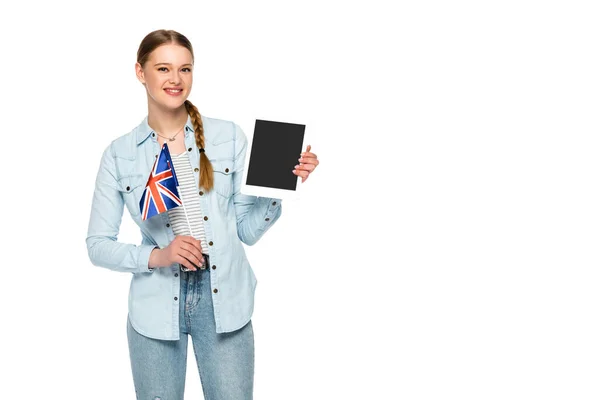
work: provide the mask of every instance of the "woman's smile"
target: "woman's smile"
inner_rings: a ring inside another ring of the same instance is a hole
[[[178,96],[182,94],[183,90],[184,89],[178,88],[180,89],[170,88],[166,88],[168,89],[164,89],[166,93],[172,96]]]

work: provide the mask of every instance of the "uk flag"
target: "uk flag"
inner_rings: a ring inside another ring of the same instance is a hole
[[[182,204],[178,191],[178,183],[168,147],[165,141],[158,157],[155,161],[144,191],[139,203],[142,220],[145,220]]]

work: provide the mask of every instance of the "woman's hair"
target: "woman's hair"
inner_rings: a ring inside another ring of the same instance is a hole
[[[137,60],[143,67],[153,51],[158,47],[165,44],[174,44],[182,46],[189,50],[192,56],[192,62],[194,62],[194,55],[191,43],[185,36],[173,30],[163,30],[154,31],[148,34],[141,42],[137,53]],[[210,191],[213,187],[214,182],[213,169],[211,164],[204,151],[204,146],[205,142],[203,126],[199,110],[187,99],[184,104],[194,126],[196,143],[200,151],[199,186],[203,187],[206,191]]]

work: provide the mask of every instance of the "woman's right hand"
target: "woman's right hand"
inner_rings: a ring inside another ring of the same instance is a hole
[[[149,262],[149,268],[165,267],[169,267],[174,263],[179,263],[185,268],[195,271],[204,261],[200,241],[191,236],[181,235],[177,235],[171,243],[166,247],[162,249],[155,249],[151,252]]]

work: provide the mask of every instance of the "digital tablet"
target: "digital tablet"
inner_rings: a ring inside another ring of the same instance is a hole
[[[256,119],[252,135],[248,135],[248,144],[241,190],[242,194],[281,199],[298,199],[301,182],[301,178],[293,173],[295,166],[299,164],[300,155],[306,148],[306,125],[296,121],[284,121],[269,119]]]

